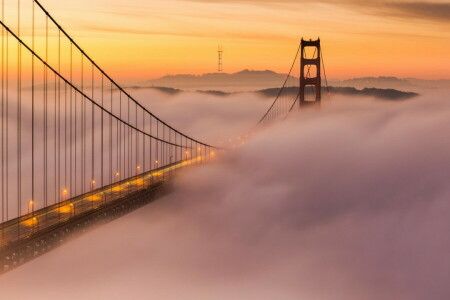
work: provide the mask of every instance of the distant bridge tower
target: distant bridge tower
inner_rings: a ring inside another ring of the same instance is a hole
[[[301,57],[300,84],[300,95],[299,100],[300,106],[304,106],[304,105],[317,102],[320,103],[321,99],[321,52],[320,39],[313,41],[312,40],[306,41],[302,39],[301,42]],[[306,101],[305,96],[305,91],[307,86],[315,86],[315,101]],[[306,57],[306,48],[311,47],[311,50],[314,49],[314,53],[313,57],[309,58]]]
[[[220,44],[218,47],[218,72],[221,73],[223,72],[223,48]]]

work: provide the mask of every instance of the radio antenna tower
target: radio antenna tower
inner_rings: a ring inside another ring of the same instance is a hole
[[[218,48],[218,72],[221,73],[223,72],[223,49],[222,45],[219,45]]]

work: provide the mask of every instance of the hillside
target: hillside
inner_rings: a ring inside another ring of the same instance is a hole
[[[276,87],[281,84],[286,79],[286,74],[281,74],[268,70],[262,71],[244,70],[239,72],[230,74],[224,73],[210,73],[202,75],[181,74],[177,75],[169,75],[156,79],[145,81],[143,84],[147,86],[163,86],[177,89],[194,90],[217,90],[229,92],[236,91],[253,90]]]

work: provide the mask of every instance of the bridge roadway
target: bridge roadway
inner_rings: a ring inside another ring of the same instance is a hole
[[[20,217],[1,224],[0,241],[0,252],[5,249],[10,245],[24,240],[45,229],[66,223],[72,219],[87,212],[100,209],[107,204],[126,197],[136,192],[165,181],[175,172],[186,166],[198,163],[202,161],[202,157],[195,158],[174,163],[115,183],[92,191],[90,192],[24,215]]]

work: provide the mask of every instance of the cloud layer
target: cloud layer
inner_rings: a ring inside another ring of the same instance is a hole
[[[188,0],[186,1],[213,3],[229,3],[252,4],[256,5],[297,4],[322,3],[343,6],[349,6],[372,14],[389,15],[398,17],[411,18],[411,17],[443,22],[450,22],[450,3],[447,1],[417,1],[403,0],[391,1],[367,0],[363,1],[359,0],[346,0],[342,1],[332,0],[321,0],[317,1],[305,0],[283,0],[279,1],[269,0],[234,0],[225,2],[220,0]]]
[[[449,298],[448,278],[450,243],[448,236],[450,206],[448,129],[450,125],[450,102],[422,98],[402,103],[369,102],[358,99],[334,102],[320,111],[303,111],[285,122],[259,133],[243,148],[224,157],[215,164],[190,171],[177,180],[175,192],[166,198],[92,232],[2,277],[0,283],[3,295],[17,300],[36,294],[46,298],[83,299],[109,298],[158,299],[382,299],[410,300],[429,299],[437,300]],[[23,289],[23,282],[27,282],[27,289]]]

